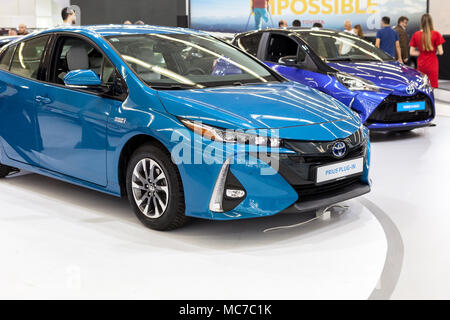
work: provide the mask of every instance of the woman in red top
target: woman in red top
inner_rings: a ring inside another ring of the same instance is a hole
[[[411,56],[418,57],[418,70],[426,74],[429,78],[433,88],[438,88],[439,68],[439,63],[437,55],[443,55],[444,51],[442,45],[445,41],[441,34],[434,30],[432,18],[429,14],[423,14],[421,21],[421,31],[416,32],[413,36],[410,43],[410,52]]]

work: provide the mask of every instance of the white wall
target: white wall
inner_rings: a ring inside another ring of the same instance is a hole
[[[0,28],[16,28],[21,23],[25,23],[30,28],[47,28],[52,27],[61,23],[61,17],[60,15],[62,8],[70,4],[70,0],[0,0]]]
[[[433,16],[435,29],[443,34],[450,35],[450,0],[430,0],[430,14]]]

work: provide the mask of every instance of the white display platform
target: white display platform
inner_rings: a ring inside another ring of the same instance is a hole
[[[0,298],[123,298],[170,299],[350,299],[382,298],[405,299],[450,299],[450,210],[448,206],[450,187],[450,118],[443,116],[450,106],[438,103],[437,127],[416,130],[410,133],[375,135],[372,140],[372,166],[373,190],[368,196],[348,202],[351,211],[341,216],[333,216],[330,221],[319,221],[294,229],[263,233],[265,228],[298,223],[300,217],[289,215],[263,219],[222,223],[196,220],[183,229],[166,233],[144,229],[130,211],[126,201],[36,175],[26,175],[0,181]]]
[[[377,285],[385,262],[387,245],[383,229],[375,217],[357,201],[349,201],[350,210],[341,216],[333,215],[330,221],[315,221],[300,228],[263,233],[264,229],[276,226],[294,224],[305,219],[291,215],[254,220],[230,222],[215,222],[195,220],[183,229],[165,233],[147,230],[134,217],[125,201],[37,175],[25,175],[0,181],[0,255],[2,259],[0,266],[0,298],[77,298],[216,299],[367,299]]]

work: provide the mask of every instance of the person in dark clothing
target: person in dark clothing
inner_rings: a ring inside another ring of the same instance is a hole
[[[317,22],[313,24],[313,28],[323,28],[323,27],[322,23]]]
[[[380,48],[393,57],[397,55],[399,57],[398,60],[401,63],[403,63],[401,56],[401,51],[399,41],[399,36],[397,32],[393,30],[390,26],[390,17],[382,17],[382,29],[378,30],[376,37],[376,47]]]
[[[22,23],[22,24],[19,25],[17,34],[20,35],[28,35],[29,33],[26,25]]]
[[[401,50],[402,60],[406,65],[409,61],[409,44],[410,40],[406,30],[409,20],[407,17],[403,16],[398,19],[398,23],[394,30],[398,33],[399,37],[399,41]],[[396,56],[397,60],[399,57]]]
[[[293,21],[292,26],[297,28],[301,27],[301,21],[296,19],[296,20]]]

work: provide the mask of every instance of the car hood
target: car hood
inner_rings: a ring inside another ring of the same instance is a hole
[[[228,87],[175,91],[159,91],[161,102],[169,113],[178,117],[201,121],[208,124],[224,128],[237,129],[275,129],[300,126],[308,126],[345,120],[358,125],[356,118],[347,107],[335,99],[314,89],[298,84],[290,82],[272,84],[259,84],[234,87]]]
[[[392,61],[390,62],[370,62],[348,63],[329,63],[328,65],[342,72],[360,77],[371,81],[380,87],[389,91],[394,91],[395,94],[400,95],[409,95],[406,90],[411,84],[418,89],[422,84],[423,78],[420,72],[414,69],[397,62]]]

